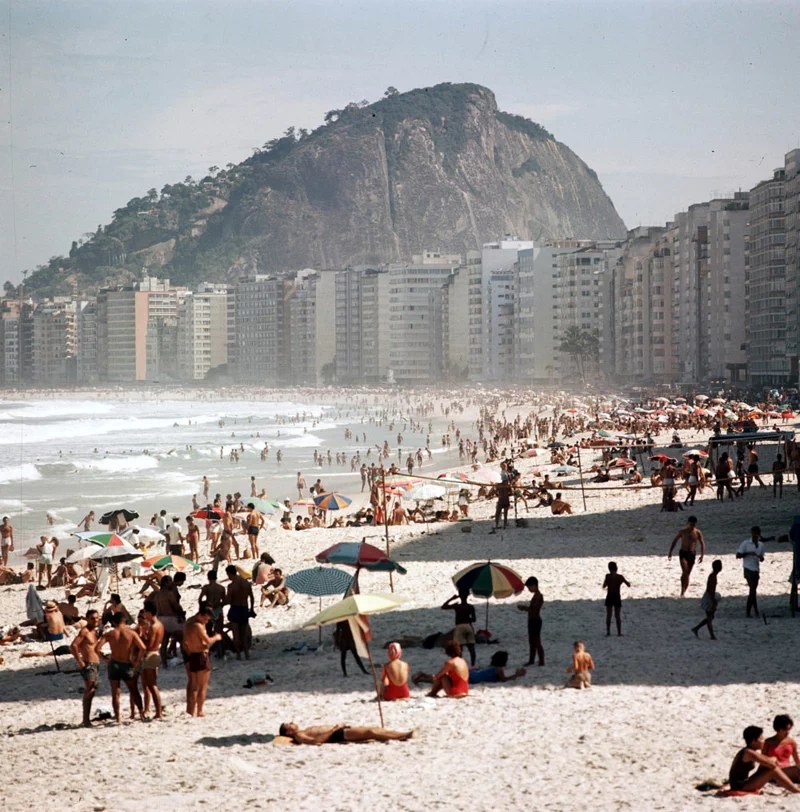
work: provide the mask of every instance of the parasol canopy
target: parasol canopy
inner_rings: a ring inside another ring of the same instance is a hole
[[[698,456],[702,458],[707,458],[708,454],[705,450],[697,449],[691,449],[682,454],[683,458],[688,458],[692,456]]]
[[[608,463],[608,467],[627,468],[636,466],[636,462],[634,460],[623,458],[617,458]]]
[[[132,525],[121,533],[121,537],[129,541],[153,541],[161,543],[165,542],[165,536],[155,528],[150,526],[144,527],[137,525]]]
[[[265,499],[257,497],[250,497],[245,500],[242,500],[246,508],[249,504],[253,504],[256,509],[262,513],[269,514],[273,514],[284,507],[281,504],[273,500]]]
[[[122,562],[131,560],[142,557],[142,553],[123,539],[115,535],[115,538],[109,541],[107,545],[90,552],[87,559],[114,562]]]
[[[102,515],[99,520],[99,524],[109,524],[112,520],[121,515],[125,520],[126,524],[134,519],[139,518],[139,514],[137,512],[129,510],[125,508],[120,508],[108,512]]]
[[[314,501],[317,506],[323,510],[338,510],[349,506],[353,501],[342,494],[334,492],[327,492],[314,497]]]
[[[324,550],[316,556],[316,560],[320,563],[338,564],[366,569],[370,571],[396,571],[402,574],[406,574],[406,569],[389,557],[381,550],[376,547],[365,542],[340,542]]]
[[[447,492],[446,488],[429,482],[424,482],[403,493],[403,498],[412,501],[424,501],[434,499],[439,499],[445,496]]]
[[[215,508],[202,508],[191,513],[190,515],[194,518],[205,520],[217,521],[221,521],[224,515],[222,510]]]
[[[185,572],[189,571],[196,572],[200,572],[201,568],[198,564],[181,556],[168,554],[170,555],[157,555],[144,560],[141,563],[142,567],[151,568],[156,571],[168,569],[174,569],[178,571]]]
[[[82,531],[71,534],[78,538],[83,542],[90,543],[94,545],[105,547],[114,539],[122,538],[113,531]]]
[[[556,473],[575,473],[579,472],[579,468],[569,465],[563,464],[557,466],[552,470]]]
[[[353,576],[348,573],[333,567],[316,567],[298,571],[288,576],[285,582],[286,586],[292,591],[317,597],[339,594],[344,594],[352,584]]]
[[[475,595],[486,597],[493,596],[497,598],[502,598],[521,593],[525,587],[520,575],[512,569],[504,565],[489,561],[475,563],[465,568],[454,575],[452,580],[460,592],[466,590]]]
[[[357,594],[347,597],[322,611],[303,624],[302,628],[309,629],[320,626],[333,624],[352,617],[381,613],[394,610],[411,599],[383,592],[374,594]]]

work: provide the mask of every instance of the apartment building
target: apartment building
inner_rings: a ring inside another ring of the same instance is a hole
[[[112,289],[102,289],[98,292],[96,326],[97,370],[99,381],[126,384],[146,381],[147,375],[148,294],[133,287],[119,287]]]
[[[800,375],[798,368],[798,358],[800,358],[800,149],[795,149],[785,155],[784,206],[786,296],[786,352],[789,362],[792,386],[797,386]]]
[[[77,309],[76,302],[66,299],[41,304],[33,310],[32,381],[38,385],[50,385],[57,386],[75,382],[77,375],[77,340],[76,317]]]
[[[334,362],[336,355],[336,272],[307,269],[296,274],[288,301],[288,349],[290,358],[289,381],[299,385],[314,385],[332,381],[335,373]]]
[[[226,286],[217,286],[206,283],[196,293],[187,293],[181,300],[178,307],[177,328],[178,364],[179,378],[184,381],[203,381],[211,369],[215,369],[228,363],[228,295]]]

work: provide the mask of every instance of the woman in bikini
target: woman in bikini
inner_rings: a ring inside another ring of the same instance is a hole
[[[441,670],[435,675],[432,688],[427,696],[436,697],[442,689],[448,697],[459,698],[469,695],[469,668],[466,662],[461,656],[462,652],[461,645],[451,640],[445,645],[445,652],[449,658]]]
[[[594,665],[591,655],[585,651],[584,645],[582,641],[575,641],[574,646],[573,661],[571,666],[566,669],[566,673],[572,673],[573,675],[567,682],[565,687],[580,689],[591,688],[591,671],[594,670]]]
[[[402,655],[402,649],[399,643],[394,642],[389,645],[387,652],[389,662],[384,665],[381,672],[382,696],[383,701],[390,701],[410,698],[408,683],[408,679],[410,668],[409,664],[401,659]]]

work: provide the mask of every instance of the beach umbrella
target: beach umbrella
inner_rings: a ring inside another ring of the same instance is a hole
[[[651,461],[658,461],[662,463],[667,462],[670,458],[666,454],[660,453],[647,458]]]
[[[113,520],[118,520],[119,516],[123,517],[127,523],[139,517],[139,513],[124,508],[120,508],[108,512],[102,515],[98,522],[101,524],[108,524]]]
[[[489,561],[472,564],[456,573],[452,579],[459,592],[467,591],[477,596],[486,597],[486,625],[488,630],[489,603],[488,597],[504,598],[521,593],[524,588],[524,583],[520,575],[509,567]]]
[[[167,555],[156,555],[142,561],[141,566],[147,568],[151,568],[156,571],[168,569],[174,569],[178,571],[185,572],[189,571],[196,572],[200,572],[201,568],[198,564],[181,556],[169,554]]]
[[[424,482],[403,493],[403,499],[414,501],[425,501],[433,499],[440,499],[446,495],[446,488],[429,482]]]
[[[531,448],[526,451],[523,456],[527,458],[534,458],[539,456],[539,451],[535,448]]]
[[[165,542],[165,536],[155,528],[150,526],[144,527],[136,525],[132,525],[120,534],[121,537],[129,541],[134,540],[138,542],[145,541],[154,541],[160,543]]]
[[[487,468],[481,467],[475,471],[471,477],[472,481],[485,483],[486,484],[496,484],[502,482],[502,475],[498,472]]]
[[[301,499],[294,502],[293,505],[295,507],[315,507],[316,505],[313,499]]]
[[[405,568],[387,556],[387,554],[378,548],[365,542],[340,542],[324,550],[317,555],[316,560],[320,563],[337,564],[359,568],[363,568],[369,571],[395,571],[401,574],[406,574]]]
[[[99,547],[95,550],[91,551],[87,558],[94,560],[110,562],[122,562],[142,557],[142,553],[119,536],[115,536],[106,546]]]
[[[91,543],[95,545],[105,547],[114,539],[121,540],[121,536],[112,531],[85,531],[71,534],[77,537],[82,541]]]
[[[259,512],[267,514],[274,514],[277,510],[282,509],[282,505],[274,500],[270,500],[257,497],[250,497],[245,500],[242,500],[245,506],[252,504]]]
[[[352,503],[352,500],[342,494],[334,492],[327,492],[314,497],[314,501],[317,506],[323,510],[339,510],[348,506]]]
[[[709,399],[709,397],[705,395],[697,395],[695,398],[696,401],[705,401]]]
[[[609,467],[627,468],[636,466],[636,462],[632,460],[624,458],[618,458],[611,461],[608,466]]]
[[[357,649],[365,650],[371,666],[378,705],[381,726],[384,724],[377,676],[369,644],[371,637],[368,615],[391,611],[410,600],[393,594],[377,593],[375,594],[357,594],[351,595],[319,613],[302,625],[303,629],[310,629],[345,621],[349,623]]]
[[[550,448],[562,448],[566,445],[562,442],[556,441],[550,443],[547,447]]]
[[[708,454],[705,450],[697,449],[692,449],[687,451],[682,455],[685,459],[696,455],[702,458],[707,458]]]
[[[470,478],[468,475],[462,472],[446,472],[439,475],[437,479],[456,480],[462,482],[468,482]]]
[[[28,620],[41,623],[44,619],[44,606],[34,584],[30,582],[25,600],[26,604],[26,613]]]
[[[224,515],[223,511],[217,508],[203,508],[192,512],[190,515],[194,518],[205,520],[217,521],[221,521]]]
[[[333,567],[316,567],[299,571],[288,576],[285,581],[286,587],[297,593],[311,595],[319,598],[319,607],[322,612],[322,596],[345,594],[352,584],[353,576],[343,571]],[[321,644],[321,625],[320,627],[319,641]]]
[[[721,398],[717,397],[719,398],[714,398],[713,397],[712,402],[718,404],[723,404],[726,402],[724,398]]]
[[[783,418],[790,419],[795,417],[795,414],[791,411],[785,411],[781,413],[781,417]]]
[[[574,473],[579,472],[578,468],[574,466],[563,464],[565,465],[559,465],[552,469],[554,473]]]
[[[781,417],[781,413],[774,411],[770,411],[766,412],[767,416],[773,418],[777,418]]]

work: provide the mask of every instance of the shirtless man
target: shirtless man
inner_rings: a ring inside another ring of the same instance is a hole
[[[208,604],[211,614],[211,618],[207,627],[207,632],[210,634],[222,632],[223,622],[222,612],[226,596],[226,591],[224,587],[217,582],[217,571],[212,569],[207,574],[208,583],[202,587],[200,594],[200,603]],[[225,655],[220,645],[217,657],[221,658]]]
[[[231,505],[223,515],[222,522],[222,537],[227,530],[229,537],[227,547],[225,554],[226,560],[231,564],[230,553],[230,547],[233,546],[237,560],[240,558],[240,552],[238,542],[235,533],[236,528],[234,522],[234,511]]]
[[[681,597],[684,597],[689,585],[690,575],[695,564],[696,556],[696,546],[700,545],[700,563],[702,563],[705,552],[705,544],[703,534],[697,527],[697,517],[689,516],[687,525],[679,531],[673,540],[669,549],[668,560],[671,560],[674,547],[680,539],[679,557],[681,569]]]
[[[539,589],[537,577],[530,576],[524,584],[533,595],[529,604],[518,604],[518,610],[527,612],[528,618],[529,659],[526,665],[535,665],[537,653],[540,667],[545,665],[544,652],[541,640],[542,623],[541,612],[544,600],[543,595]]]
[[[122,613],[116,613],[112,619],[112,630],[106,633],[95,645],[95,651],[108,665],[109,680],[112,688],[112,704],[116,722],[120,724],[120,683],[124,681],[130,693],[132,701],[138,710],[143,721],[145,720],[142,701],[136,682],[135,669],[146,647],[139,635],[128,626],[125,617]],[[101,651],[105,644],[109,644],[111,656],[107,656]]]
[[[164,634],[160,653],[163,667],[167,668],[167,647],[171,639],[180,641],[183,629],[181,619],[184,614],[178,594],[173,584],[173,579],[167,575],[162,577],[159,589],[152,593],[150,598],[156,606],[157,612],[164,630]]]
[[[298,492],[298,498],[301,499],[303,498],[303,494],[306,487],[306,482],[301,472],[299,470],[297,473],[297,480],[296,485]]]
[[[250,638],[249,620],[250,614],[254,609],[254,598],[251,582],[239,575],[235,566],[229,565],[226,569],[226,573],[231,581],[227,589],[225,602],[230,606],[228,617],[233,637],[236,659],[240,661],[243,650],[246,658],[249,659]]]
[[[259,559],[258,540],[258,536],[261,529],[264,525],[264,518],[255,507],[253,503],[249,503],[247,507],[249,511],[247,518],[247,533],[253,559]]]
[[[7,566],[9,553],[15,549],[14,545],[13,528],[10,523],[8,516],[4,516],[0,525],[0,551],[2,554],[2,565]]]
[[[144,694],[144,711],[147,716],[151,697],[155,711],[154,719],[163,719],[163,712],[162,701],[157,683],[158,671],[161,661],[159,650],[163,640],[165,632],[163,624],[159,620],[157,614],[157,605],[151,600],[146,600],[143,607],[145,621],[150,625],[150,632],[147,640],[145,653],[142,662],[142,683]]]
[[[204,706],[210,673],[209,647],[221,639],[221,635],[217,634],[209,637],[206,631],[206,625],[211,618],[211,610],[208,604],[201,603],[196,615],[187,620],[184,633],[184,648],[188,656],[187,665],[187,715],[204,717]]]
[[[280,736],[290,738],[295,744],[314,745],[322,745],[327,743],[370,742],[386,742],[394,740],[405,741],[414,737],[414,731],[402,732],[388,730],[383,728],[367,727],[352,727],[345,725],[323,726],[316,726],[300,729],[294,722],[281,724],[279,732]]]
[[[623,584],[630,588],[631,585],[624,576],[618,573],[616,562],[609,562],[608,567],[609,572],[605,577],[603,584],[603,588],[607,590],[605,602],[606,610],[606,620],[607,636],[610,636],[610,629],[612,610],[614,611],[618,638],[623,636],[621,630],[621,588]]]
[[[44,619],[46,626],[46,640],[52,643],[63,639],[66,631],[66,628],[63,615],[55,602],[51,600],[46,603],[44,609]]]
[[[550,506],[553,515],[563,515],[565,514],[572,515],[572,508],[570,504],[564,501],[561,497],[561,493],[556,493],[555,499],[553,501]]]
[[[85,615],[86,624],[80,631],[71,644],[70,650],[78,665],[84,682],[83,705],[83,727],[92,727],[90,720],[92,702],[95,694],[99,677],[99,657],[96,651],[97,639],[96,630],[99,624],[99,615],[97,610],[91,608]]]

